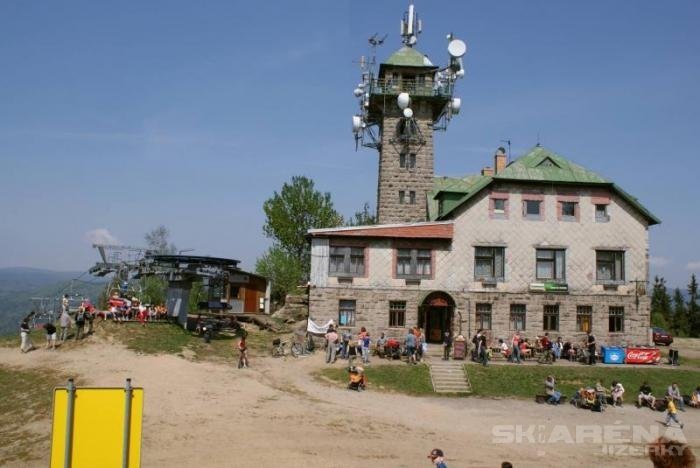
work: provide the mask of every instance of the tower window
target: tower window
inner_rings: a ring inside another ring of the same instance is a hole
[[[400,167],[410,169],[415,168],[416,162],[416,154],[414,153],[401,153],[400,156]]]
[[[413,205],[414,204],[416,204],[416,192],[414,191],[409,191],[409,203]]]
[[[399,204],[404,204],[405,202],[405,195],[406,195],[405,191],[401,190],[399,192]]]

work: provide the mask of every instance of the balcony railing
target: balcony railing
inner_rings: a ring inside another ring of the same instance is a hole
[[[439,84],[432,82],[426,82],[414,80],[401,80],[388,78],[386,79],[375,79],[371,81],[370,90],[370,94],[391,95],[397,95],[402,92],[406,92],[412,96],[439,97],[451,97],[453,85],[446,83]]]

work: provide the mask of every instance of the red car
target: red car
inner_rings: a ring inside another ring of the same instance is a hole
[[[654,327],[652,330],[652,340],[655,345],[663,344],[669,346],[673,343],[673,338],[671,334],[662,328]]]

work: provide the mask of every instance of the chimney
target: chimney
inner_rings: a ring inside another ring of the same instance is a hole
[[[506,151],[503,147],[499,147],[495,153],[494,160],[495,174],[500,174],[505,169],[507,161]]]
[[[494,170],[490,167],[484,167],[481,171],[481,175],[484,176],[493,176],[494,174]]]

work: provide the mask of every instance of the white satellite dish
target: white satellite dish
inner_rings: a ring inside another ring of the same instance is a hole
[[[354,115],[352,118],[352,125],[353,133],[359,133],[359,132],[362,128],[362,121],[361,116]]]
[[[397,99],[397,103],[400,109],[405,109],[409,106],[410,102],[410,97],[408,93],[404,92],[403,92],[398,95]]]
[[[457,58],[464,56],[467,50],[467,47],[464,41],[457,39],[453,39],[448,45],[448,52],[452,57]]]
[[[412,109],[407,107],[403,110],[403,114],[406,119],[410,119],[413,117],[413,113]]]
[[[363,94],[363,90],[358,87],[359,88],[355,88],[353,92],[355,97],[359,97]]]
[[[461,98],[454,97],[451,101],[450,106],[453,114],[458,114],[461,108]]]

